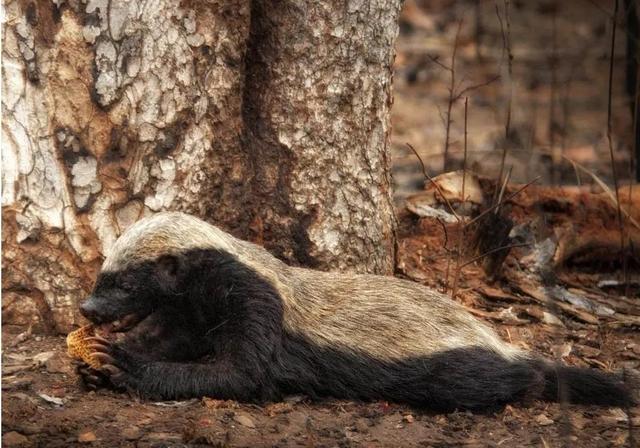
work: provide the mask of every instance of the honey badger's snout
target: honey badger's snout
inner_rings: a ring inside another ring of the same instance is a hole
[[[110,324],[113,329],[125,330],[134,326],[148,315],[151,310],[144,300],[136,300],[128,294],[116,289],[111,289],[103,291],[98,287],[94,291],[80,306],[80,313],[91,322],[96,325]]]
[[[95,296],[90,295],[80,306],[80,313],[86,318],[90,321],[96,324],[100,324],[106,321],[100,311],[99,305],[94,297]]]
[[[117,320],[130,313],[129,307],[124,299],[118,300],[117,294],[111,295],[104,297],[93,292],[80,306],[80,311],[82,315],[94,324],[98,325],[112,322]]]

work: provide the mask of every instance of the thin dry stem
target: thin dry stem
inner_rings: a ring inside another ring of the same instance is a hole
[[[499,247],[498,248],[494,248],[482,254],[481,254],[466,262],[460,267],[461,269],[485,257],[497,252],[504,250],[513,248],[530,246],[534,243],[517,243]]]
[[[466,227],[462,226],[460,227],[458,235],[457,255],[456,260],[456,266],[453,285],[451,291],[451,298],[454,299],[457,293],[458,285],[461,272],[462,245],[466,231]],[[465,98],[464,117],[464,152],[463,167],[462,190],[462,202],[466,202],[465,187],[467,164],[468,125],[468,97]]]
[[[496,203],[486,209],[481,213],[477,216],[464,225],[468,227],[476,222],[490,212],[495,209],[502,205],[502,204],[507,202],[534,183],[538,181],[541,176],[538,176],[531,181],[524,185],[516,191],[510,195],[502,201]]]
[[[552,19],[552,51],[550,64],[551,78],[548,129],[551,152],[552,152],[552,176],[554,185],[560,185],[560,170],[559,163],[561,159],[561,152],[559,155],[556,143],[555,121],[556,109],[557,73],[558,54],[557,47],[557,13],[554,7]]]
[[[462,202],[466,201],[465,191],[466,173],[467,168],[467,164],[468,132],[468,97],[465,97],[464,116],[464,144],[463,167],[462,190]]]
[[[615,0],[614,14],[612,20],[612,29],[609,73],[608,94],[607,117],[607,137],[609,149],[613,180],[616,200],[617,216],[619,226],[620,236],[621,264],[624,269],[624,255],[625,249],[624,240],[625,236],[624,231],[624,222],[622,218],[622,214],[619,193],[617,173],[613,149],[612,134],[612,94],[613,74],[615,50],[615,46],[617,23],[616,19],[619,5],[619,0]],[[626,278],[626,271],[623,276]]]
[[[505,10],[506,32],[502,18],[497,3],[496,6],[496,13],[500,26],[503,43],[502,53],[504,58],[505,51],[507,55],[508,72],[509,76],[509,92],[507,104],[507,114],[505,126],[505,136],[499,174],[497,181],[499,183],[502,181],[508,148],[507,147],[509,140],[511,121],[513,88],[512,75],[513,65],[512,67],[513,55],[511,49],[510,30],[509,1],[505,0],[504,2]],[[497,197],[494,196],[494,200],[497,201]]]
[[[455,80],[456,76],[455,69],[455,64],[461,27],[463,22],[460,20],[457,28],[453,50],[451,59],[450,78],[449,96],[447,109],[445,134],[444,155],[444,170],[445,172],[449,171],[449,150],[450,138],[451,118],[452,108],[455,101]]]
[[[507,175],[504,180],[500,189],[500,192],[498,196],[498,203],[501,203],[504,193],[506,190],[506,186],[508,185],[512,172],[512,166],[507,173]],[[499,210],[498,206],[494,211],[495,214],[497,214]]]

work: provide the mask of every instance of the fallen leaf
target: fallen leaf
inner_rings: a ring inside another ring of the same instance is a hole
[[[544,414],[539,414],[539,415],[535,417],[535,421],[541,426],[546,426],[550,425],[554,423],[554,421],[549,418]]]
[[[265,410],[266,415],[272,417],[276,415],[290,412],[294,409],[291,403],[282,402],[278,402],[267,406]]]
[[[165,407],[185,407],[193,404],[197,402],[199,400],[195,399],[189,399],[191,400],[177,401],[179,400],[171,401],[154,402],[150,404],[152,404],[156,406]]]
[[[542,321],[548,325],[552,325],[564,327],[563,323],[558,317],[553,314],[546,311],[543,311],[542,317]]]
[[[202,404],[207,408],[211,409],[232,408],[237,408],[237,402],[230,400],[223,400],[213,399],[205,396],[202,400]]]
[[[60,398],[55,397],[42,393],[38,393],[38,396],[44,400],[50,403],[60,406],[64,405],[64,400]]]
[[[256,426],[254,422],[248,415],[244,414],[238,414],[234,415],[234,421],[235,421],[243,426],[250,428],[255,428]]]
[[[97,438],[94,432],[89,430],[88,430],[81,432],[78,436],[78,442],[83,443],[91,443],[97,440]]]

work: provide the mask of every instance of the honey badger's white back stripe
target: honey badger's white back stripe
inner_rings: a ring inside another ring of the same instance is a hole
[[[123,233],[108,252],[102,268],[103,271],[118,271],[140,262],[153,260],[164,254],[179,253],[186,250],[199,248],[206,249],[219,249],[234,252],[228,241],[229,235],[214,226],[210,225],[195,217],[179,212],[162,212],[141,220],[135,223]]]
[[[489,349],[509,359],[527,355],[501,340],[492,329],[472,316],[460,305],[441,294],[416,283],[384,276],[329,273],[289,267],[261,247],[238,239],[195,217],[177,212],[163,212],[137,222],[120,237],[109,252],[103,266],[103,271],[115,271],[122,270],[137,262],[152,260],[164,254],[177,253],[192,249],[217,249],[227,251],[266,279],[279,293],[283,301],[285,329],[312,342],[317,346],[367,354],[382,361],[421,357],[448,350],[473,346]]]

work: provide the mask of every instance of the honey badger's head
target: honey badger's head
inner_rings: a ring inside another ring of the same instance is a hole
[[[124,331],[129,330],[154,313],[168,306],[175,306],[181,295],[188,287],[190,267],[194,262],[193,257],[199,250],[210,249],[223,251],[228,254],[233,252],[228,236],[216,228],[188,215],[174,212],[157,214],[141,220],[128,229],[114,244],[109,250],[92,293],[80,307],[81,313],[93,323],[108,326],[115,331]]]

